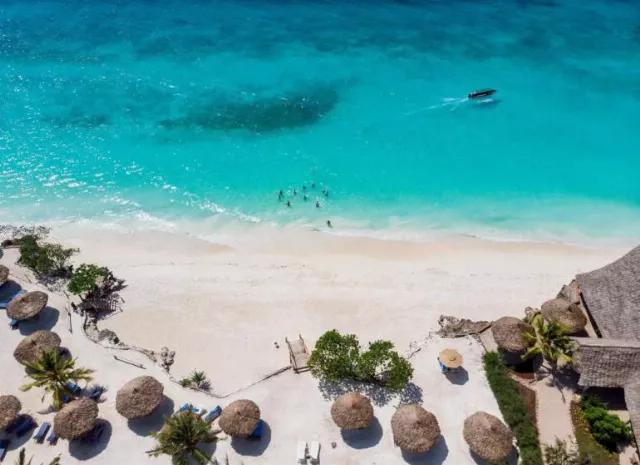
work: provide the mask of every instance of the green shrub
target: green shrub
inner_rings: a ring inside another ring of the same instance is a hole
[[[587,395],[580,400],[579,405],[583,413],[584,418],[588,424],[591,433],[594,439],[603,446],[610,451],[615,451],[617,443],[619,442],[633,439],[632,430],[630,425],[622,421],[617,415],[610,414],[607,410],[603,402],[594,396]]]
[[[50,277],[68,277],[71,273],[72,267],[68,262],[69,258],[77,251],[70,248],[64,248],[60,244],[50,243],[39,243],[36,235],[27,235],[20,239],[20,256],[18,263],[29,268],[42,275]]]
[[[309,360],[309,364],[313,376],[331,381],[354,380],[380,384],[394,391],[402,390],[413,376],[413,369],[409,361],[395,352],[393,344],[389,341],[380,340],[370,343],[367,351],[361,353],[360,345],[356,336],[351,334],[343,335],[336,330],[330,330],[319,338]]]
[[[523,465],[543,465],[542,456],[536,430],[524,400],[517,389],[516,382],[509,377],[501,356],[495,352],[487,352],[482,359],[487,379],[497,401],[501,412],[506,422],[513,432],[520,452],[520,460]]]
[[[606,465],[619,465],[619,456],[610,452],[598,442],[595,439],[591,433],[589,425],[583,414],[582,409],[579,404],[572,402],[571,407],[571,416],[574,429],[574,433],[578,450],[582,457],[586,457],[585,463],[589,464]]]
[[[92,264],[82,264],[74,270],[68,283],[67,288],[69,292],[75,295],[81,295],[93,291],[97,285],[97,280],[105,275],[106,269]]]

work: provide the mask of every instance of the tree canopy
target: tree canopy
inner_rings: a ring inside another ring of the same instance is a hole
[[[53,277],[68,277],[72,270],[72,266],[68,262],[69,258],[77,251],[71,248],[64,248],[61,244],[43,242],[39,244],[37,236],[33,235],[26,235],[20,239],[19,244],[20,257],[18,263],[32,269],[41,275]]]

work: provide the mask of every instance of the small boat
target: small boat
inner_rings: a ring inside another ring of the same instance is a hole
[[[498,91],[496,90],[498,89],[479,89],[481,90],[476,90],[468,94],[468,98],[471,99],[477,99],[491,96]]]

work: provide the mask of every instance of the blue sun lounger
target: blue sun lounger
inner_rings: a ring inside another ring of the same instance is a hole
[[[26,291],[21,289],[21,290],[12,295],[8,296],[5,300],[0,301],[0,309],[6,309],[11,301],[12,300],[17,297],[25,293]]]
[[[250,438],[259,439],[262,435],[264,422],[260,419],[253,432],[251,433]]]
[[[95,387],[89,396],[89,398],[97,402],[104,391],[104,388],[102,387]]]
[[[20,427],[15,431],[16,437],[20,438],[21,437],[25,435],[38,425],[37,424],[32,418],[28,418],[28,420]]]
[[[12,319],[11,321],[10,319],[9,325],[11,328],[12,329],[17,329],[19,324],[18,320]]]
[[[0,440],[0,460],[1,462],[4,458],[6,454],[8,448],[10,444],[10,441],[8,440]]]
[[[54,445],[57,443],[58,439],[57,435],[52,431],[48,437],[47,436],[47,441],[48,441],[50,445]]]
[[[222,412],[222,408],[220,406],[216,406],[215,408],[210,411],[204,416],[204,420],[207,421],[213,421],[220,416]]]
[[[33,439],[37,442],[41,443],[44,441],[45,437],[51,426],[52,425],[48,422],[44,422],[40,427],[37,432],[34,436]]]
[[[66,385],[66,386],[72,393],[77,394],[81,392],[82,390],[82,388],[76,384],[72,382],[68,382]]]

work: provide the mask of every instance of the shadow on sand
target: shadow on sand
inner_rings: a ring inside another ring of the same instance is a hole
[[[174,401],[164,395],[160,404],[152,414],[146,417],[128,420],[128,428],[140,436],[146,436],[150,433],[161,429],[164,423],[164,418],[173,414],[174,408]]]
[[[463,385],[467,383],[469,379],[469,375],[467,370],[463,367],[458,368],[458,369],[444,373],[447,379],[453,384],[459,385]]]
[[[47,305],[36,318],[34,318],[20,322],[18,328],[19,332],[24,336],[27,336],[39,330],[52,330],[58,322],[60,311]]]
[[[20,284],[11,280],[7,280],[0,288],[0,301],[8,301],[10,296],[14,296],[23,289]]]
[[[504,463],[511,465],[518,465],[518,453],[515,447],[514,447],[509,455],[505,460]],[[470,450],[470,454],[473,459],[477,465],[491,465],[497,462],[488,461],[480,457],[474,452]],[[499,462],[502,463],[504,462]]]
[[[380,441],[383,435],[383,429],[378,419],[375,416],[367,428],[359,430],[341,430],[341,435],[344,442],[349,446],[355,449],[364,449],[376,446]]]
[[[249,456],[260,456],[267,448],[271,440],[271,430],[269,424],[263,420],[263,426],[262,437],[258,439],[240,438],[232,438],[231,443],[232,448],[240,455]]]
[[[112,435],[112,427],[110,423],[102,418],[97,420],[96,427],[103,424],[105,428],[100,438],[97,442],[90,442],[84,439],[72,440],[69,444],[69,452],[71,456],[81,461],[89,460],[97,456],[107,448]]]
[[[333,400],[341,395],[351,391],[358,391],[370,399],[372,403],[378,406],[383,406],[387,404],[397,396],[402,403],[422,403],[423,399],[422,389],[413,383],[408,383],[404,390],[398,392],[394,392],[382,386],[350,381],[332,382],[321,380],[318,385],[322,395],[327,400]]]
[[[444,463],[448,455],[449,451],[444,437],[441,437],[431,450],[426,453],[418,453],[402,452],[402,456],[405,462],[411,465],[440,465]]]

